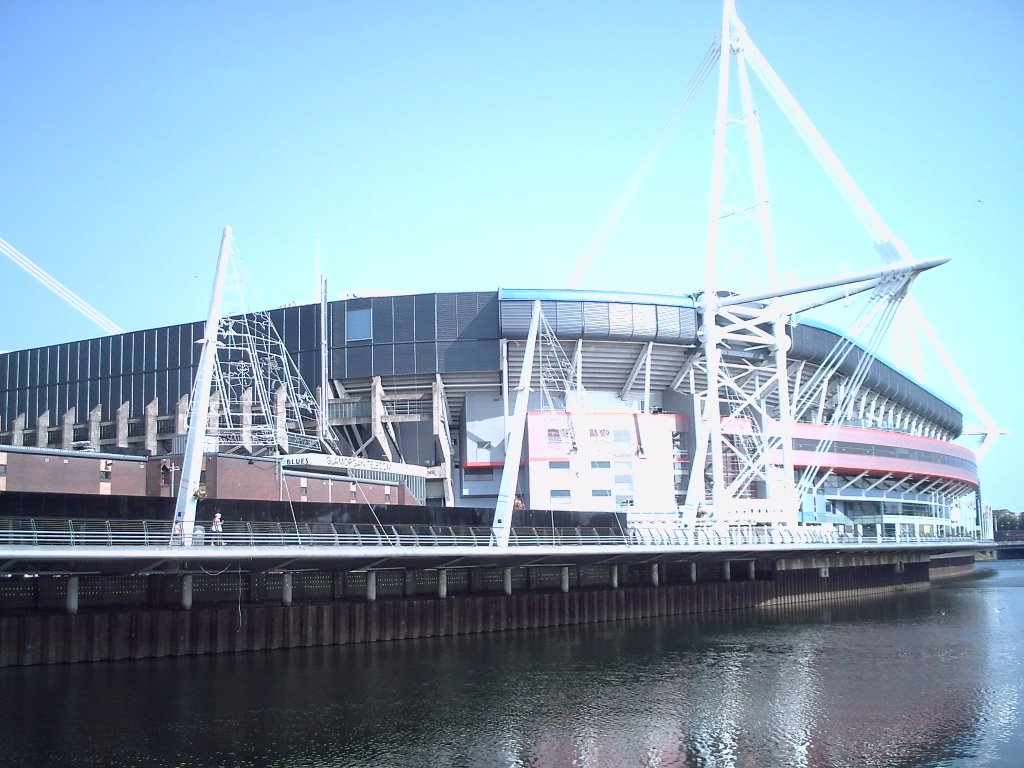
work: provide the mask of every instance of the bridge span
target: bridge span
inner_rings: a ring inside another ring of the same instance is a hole
[[[10,518],[0,521],[0,574],[100,574],[115,575],[202,572],[227,568],[249,572],[321,571],[328,572],[398,569],[432,569],[577,565],[678,564],[874,555],[927,557],[992,549],[995,543],[963,538],[853,536],[830,531],[774,526],[683,528],[655,527],[618,530],[607,528],[514,528],[507,546],[499,546],[490,527],[308,523],[233,523],[216,533],[199,529],[187,539],[165,521],[122,521],[22,519]]]

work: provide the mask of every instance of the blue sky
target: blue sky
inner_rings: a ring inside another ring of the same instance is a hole
[[[221,228],[229,223],[265,306],[313,300],[316,233],[332,298],[369,289],[399,292],[562,286],[669,116],[721,23],[718,2],[265,2],[91,3],[0,0],[0,235],[126,329],[151,327],[204,318]],[[1016,433],[998,443],[982,469],[985,502],[1024,511],[1024,492],[1014,483],[1024,424],[1017,391],[1021,370],[1015,342],[1024,227],[1019,209],[1024,85],[1024,5],[1012,0],[835,3],[737,1],[750,34],[893,231],[921,258],[949,254],[954,261],[918,279],[913,293],[996,423]],[[715,92],[712,78],[687,112],[580,285],[587,288],[686,294],[702,286]],[[754,87],[762,123],[781,271],[804,280],[879,265],[871,244],[764,91]],[[0,350],[39,346],[103,333],[6,259],[0,262]],[[977,420],[965,400],[925,349],[925,383]]]

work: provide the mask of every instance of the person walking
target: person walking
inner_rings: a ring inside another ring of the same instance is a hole
[[[223,534],[222,518],[220,513],[215,513],[211,526],[211,532],[213,536],[211,544],[216,545],[224,545]]]

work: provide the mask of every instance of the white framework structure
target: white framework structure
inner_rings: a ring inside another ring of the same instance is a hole
[[[203,455],[208,451],[234,452],[242,450],[251,455],[268,454],[274,455],[319,451],[336,454],[335,442],[317,401],[297,372],[290,356],[266,311],[228,317],[222,315],[223,296],[227,283],[232,281],[241,298],[243,277],[238,264],[233,262],[232,229],[229,225],[223,232],[198,369],[193,391],[175,514],[175,524],[186,543],[191,540],[201,480]],[[317,432],[309,433],[306,427],[311,427]]]
[[[792,457],[793,425],[827,390],[830,378],[852,349],[852,342],[839,349],[798,392],[790,392],[786,326],[796,322],[796,314],[868,291],[868,307],[846,335],[852,338],[871,324],[875,324],[856,372],[845,388],[846,399],[831,408],[834,427],[847,415],[882,338],[916,274],[946,259],[915,263],[906,247],[891,233],[750,38],[735,9],[734,0],[725,0],[721,27],[718,96],[704,289],[701,299],[701,355],[692,363],[706,371],[707,391],[696,393],[695,413],[699,413],[698,443],[688,495],[688,512],[694,517],[699,513],[730,522],[796,522],[803,497],[808,496],[818,478],[818,466],[807,466],[795,481]],[[871,273],[784,290],[776,289],[774,248],[769,211],[769,199],[758,118],[751,92],[747,66],[756,74],[868,230],[879,253],[891,267]],[[770,290],[755,295],[737,296],[724,294],[719,276],[725,253],[721,222],[732,216],[755,218],[759,224]],[[749,152],[755,199],[750,205],[726,205],[727,135],[730,126],[743,126]],[[735,62],[743,113],[736,118],[729,116],[731,66]],[[827,435],[818,445],[818,453],[827,453],[832,441]],[[709,472],[701,471],[706,456]],[[822,290],[839,287],[823,297]]]

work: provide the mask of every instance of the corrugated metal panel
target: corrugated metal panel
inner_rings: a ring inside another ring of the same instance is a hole
[[[394,331],[393,338],[395,342],[412,342],[415,338],[415,306],[414,297],[410,296],[393,297],[394,323]]]
[[[82,377],[79,373],[79,344],[75,342],[67,344],[68,366],[68,382],[78,382]],[[7,380],[8,384],[8,389],[11,385],[10,372],[8,374]]]
[[[465,339],[469,328],[479,311],[477,294],[473,293],[461,293],[454,296],[456,306],[457,332],[456,336],[446,337],[440,335],[440,328],[438,338],[452,338]]]
[[[684,343],[693,344],[697,342],[698,325],[697,312],[695,308],[680,307],[679,309],[680,327],[680,338]]]
[[[555,331],[557,336],[574,338],[582,335],[584,330],[583,307],[581,302],[560,301],[556,303],[557,320],[555,324]]]
[[[436,343],[432,342],[416,342],[415,347],[416,373],[437,373],[437,354]]]
[[[499,345],[497,340],[465,340],[467,341],[443,342],[438,342],[438,366],[441,373],[466,372],[483,372],[497,370],[499,363]]]
[[[415,349],[415,345],[411,343],[394,344],[394,371],[395,375],[400,375],[413,374],[416,372]]]
[[[348,348],[346,352],[347,356],[346,378],[361,377],[368,377],[372,375],[372,367],[371,346],[352,346]]]
[[[381,376],[392,375],[395,373],[394,368],[394,345],[390,344],[375,344],[372,346],[373,364],[373,374]]]
[[[675,307],[658,306],[656,309],[657,333],[656,340],[661,341],[676,341],[680,339],[680,324],[679,309]]]
[[[433,341],[436,337],[436,294],[426,294],[414,296],[415,314],[415,341],[420,342]]]
[[[375,344],[392,342],[394,335],[394,317],[393,302],[391,297],[375,297],[372,301],[372,330],[373,340]]]
[[[451,293],[437,294],[436,307],[436,328],[438,340],[453,340],[459,337],[461,322],[459,302],[459,295]]]
[[[532,302],[507,301],[500,304],[501,336],[510,339],[523,339],[528,335],[532,311]]]
[[[609,305],[604,303],[585,302],[583,306],[584,328],[584,337],[591,339],[607,339],[610,331],[609,312]]]
[[[167,329],[167,335],[165,340],[167,348],[166,357],[166,368],[171,369],[177,368],[181,366],[182,362],[180,358],[180,338],[182,331],[181,326],[173,326]]]
[[[611,337],[618,338],[631,339],[633,332],[633,320],[632,305],[619,303],[610,303],[608,306],[609,322],[609,332]]]
[[[344,347],[346,335],[345,328],[345,302],[331,302],[328,307],[329,311],[329,348],[334,349]]]
[[[637,340],[653,340],[657,335],[658,326],[656,309],[653,305],[645,304],[632,304],[633,324],[633,338]]]
[[[316,388],[320,385],[320,371],[321,367],[319,351],[313,350],[306,350],[295,355],[294,360],[300,376],[307,384],[311,393],[315,393]]]
[[[559,301],[605,303],[618,301],[624,303],[645,303],[655,305],[678,306],[693,306],[693,298],[689,295],[684,296],[626,292],[561,289],[518,289],[502,288],[499,293],[501,301],[517,301],[552,300]]]
[[[476,296],[476,312],[463,331],[463,338],[472,339],[496,339],[500,337],[499,313],[498,309],[499,305],[497,292],[482,292],[474,294],[463,294]]]
[[[317,350],[319,346],[319,322],[320,304],[309,304],[297,308],[298,312],[300,351],[310,351]]]

